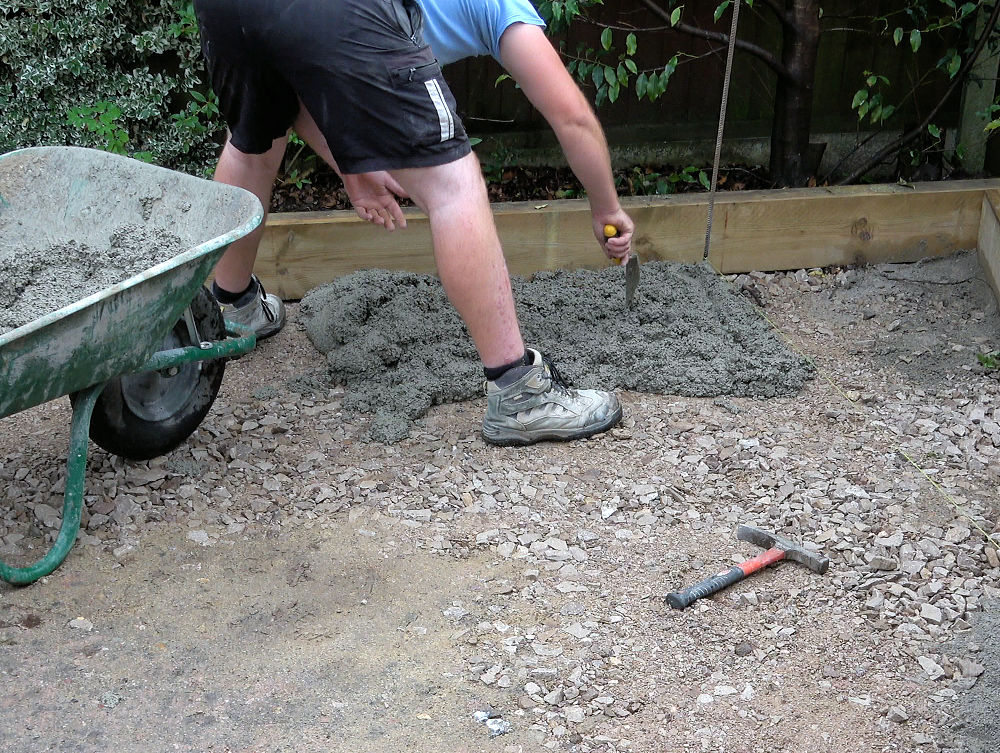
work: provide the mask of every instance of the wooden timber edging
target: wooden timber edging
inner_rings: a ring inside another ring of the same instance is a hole
[[[982,230],[985,207],[1000,208],[1000,179],[732,192],[716,194],[710,261],[721,273],[785,270],[866,263],[905,262],[972,249],[988,241],[996,258],[1000,230]],[[255,271],[268,289],[288,300],[300,299],[308,290],[360,269],[387,269],[436,274],[427,217],[415,210],[407,210],[408,227],[391,233],[361,220],[350,210],[271,214],[265,226]],[[585,200],[493,204],[494,216],[511,275],[528,276],[542,270],[602,267],[608,264],[594,239],[588,205]],[[667,197],[626,197],[621,201],[636,223],[634,246],[643,261],[662,260],[690,263],[702,260],[708,205],[708,194],[687,194]]]
[[[986,191],[982,200],[982,212],[978,240],[978,248],[980,264],[993,290],[999,306],[1000,304],[1000,191]]]

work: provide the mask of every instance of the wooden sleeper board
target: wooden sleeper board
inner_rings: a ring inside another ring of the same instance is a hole
[[[997,300],[1000,306],[1000,217],[998,217],[998,200],[1000,196],[997,192],[985,192],[982,201],[982,212],[978,240],[978,252],[981,265]]]
[[[734,192],[716,194],[710,261],[722,273],[809,268],[864,263],[913,261],[976,247],[980,239],[985,195],[1000,197],[1000,180],[970,180],[910,184]],[[271,214],[266,224],[255,270],[268,289],[287,299],[299,299],[309,290],[355,270],[377,268],[436,274],[427,217],[415,210],[407,210],[408,227],[391,233],[360,220],[352,211]],[[594,237],[586,200],[494,204],[494,217],[510,273],[526,277],[540,270],[597,268],[608,264]],[[708,205],[707,193],[665,197],[627,197],[621,201],[636,223],[634,245],[644,262],[656,259],[691,263],[702,261]]]

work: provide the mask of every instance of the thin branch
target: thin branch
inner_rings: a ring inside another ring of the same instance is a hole
[[[850,160],[857,154],[874,138],[883,133],[880,129],[872,132],[866,138],[856,145],[848,152],[832,167],[826,173],[820,182],[824,183],[828,182],[841,166]],[[912,98],[918,109],[920,104],[916,97],[917,90],[924,84],[930,75],[930,71],[919,76],[919,80],[915,82],[910,78],[911,87],[908,92],[899,99],[895,107],[897,112],[901,112],[905,104]],[[859,117],[859,125],[861,120]]]
[[[737,38],[735,44],[736,48],[753,55],[762,61],[780,77],[790,81],[794,81],[793,75],[769,50]],[[707,40],[720,42],[725,45],[729,45],[729,35],[724,33],[710,31],[683,23],[678,23],[675,29],[689,35]]]
[[[982,51],[995,28],[1000,14],[1000,2],[996,2],[982,34],[978,40],[973,50],[952,80],[945,93],[920,124],[899,137],[881,150],[864,164],[844,179],[837,182],[837,185],[844,185],[855,181],[892,153],[916,138],[923,132],[953,93],[958,84],[963,82]]]
[[[790,81],[794,81],[792,74],[771,52],[764,48],[737,38],[735,44],[736,48],[753,55],[770,67],[778,76]],[[719,32],[714,32],[684,23],[678,23],[674,29],[691,36],[728,45],[730,35]],[[643,4],[653,12],[669,22],[670,15],[653,0],[640,0]]]
[[[821,185],[826,184],[834,173],[855,154],[879,134],[879,131],[870,132],[870,133],[848,153],[840,158],[836,164],[818,181]]]

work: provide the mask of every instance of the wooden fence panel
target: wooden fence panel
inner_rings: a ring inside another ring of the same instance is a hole
[[[865,15],[886,14],[900,6],[899,0],[875,0],[863,4],[855,0],[834,0],[823,5],[825,30],[821,40],[815,84],[814,122],[818,131],[854,130],[858,121],[850,106],[866,71],[876,71],[890,78],[887,99],[897,102],[945,51],[928,37],[919,54],[914,57],[905,41],[899,47],[861,24]],[[656,125],[675,132],[677,139],[711,136],[717,123],[726,47],[669,30],[638,33],[640,43],[637,63],[642,70],[660,66],[678,50],[685,56],[664,96],[655,103],[637,101],[634,91],[624,92],[615,105],[602,107],[598,112],[604,127]],[[492,58],[480,58],[449,65],[444,72],[459,102],[459,110],[473,135],[548,130],[544,122],[510,81],[494,85],[502,70]],[[727,133],[758,136],[769,133],[775,76],[765,64],[745,53],[738,53],[734,65]],[[780,51],[778,23],[762,2],[741,10],[739,37],[772,50]],[[662,26],[664,22],[639,3],[621,1],[594,12],[597,19],[621,19],[623,7],[635,7],[627,18],[637,28]],[[553,41],[564,44],[568,55],[576,54],[578,44],[600,49],[600,27],[579,22]],[[685,19],[709,28],[717,0],[698,0],[685,5]],[[923,92],[920,102],[910,100],[902,112],[924,111],[943,92],[944,82]],[[958,101],[944,109],[939,124],[949,126],[958,122]],[[615,33],[623,41],[625,31]]]

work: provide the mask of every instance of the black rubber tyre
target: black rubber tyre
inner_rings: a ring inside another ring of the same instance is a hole
[[[184,365],[174,374],[159,372],[127,375],[110,381],[97,400],[90,426],[90,438],[109,452],[133,460],[145,460],[166,454],[186,440],[196,429],[210,409],[220,389],[225,367],[225,359],[212,359]],[[219,305],[208,290],[202,287],[190,305],[195,327],[202,341],[217,341],[225,338],[225,325]],[[162,344],[161,349],[199,345],[193,341],[183,316]]]

